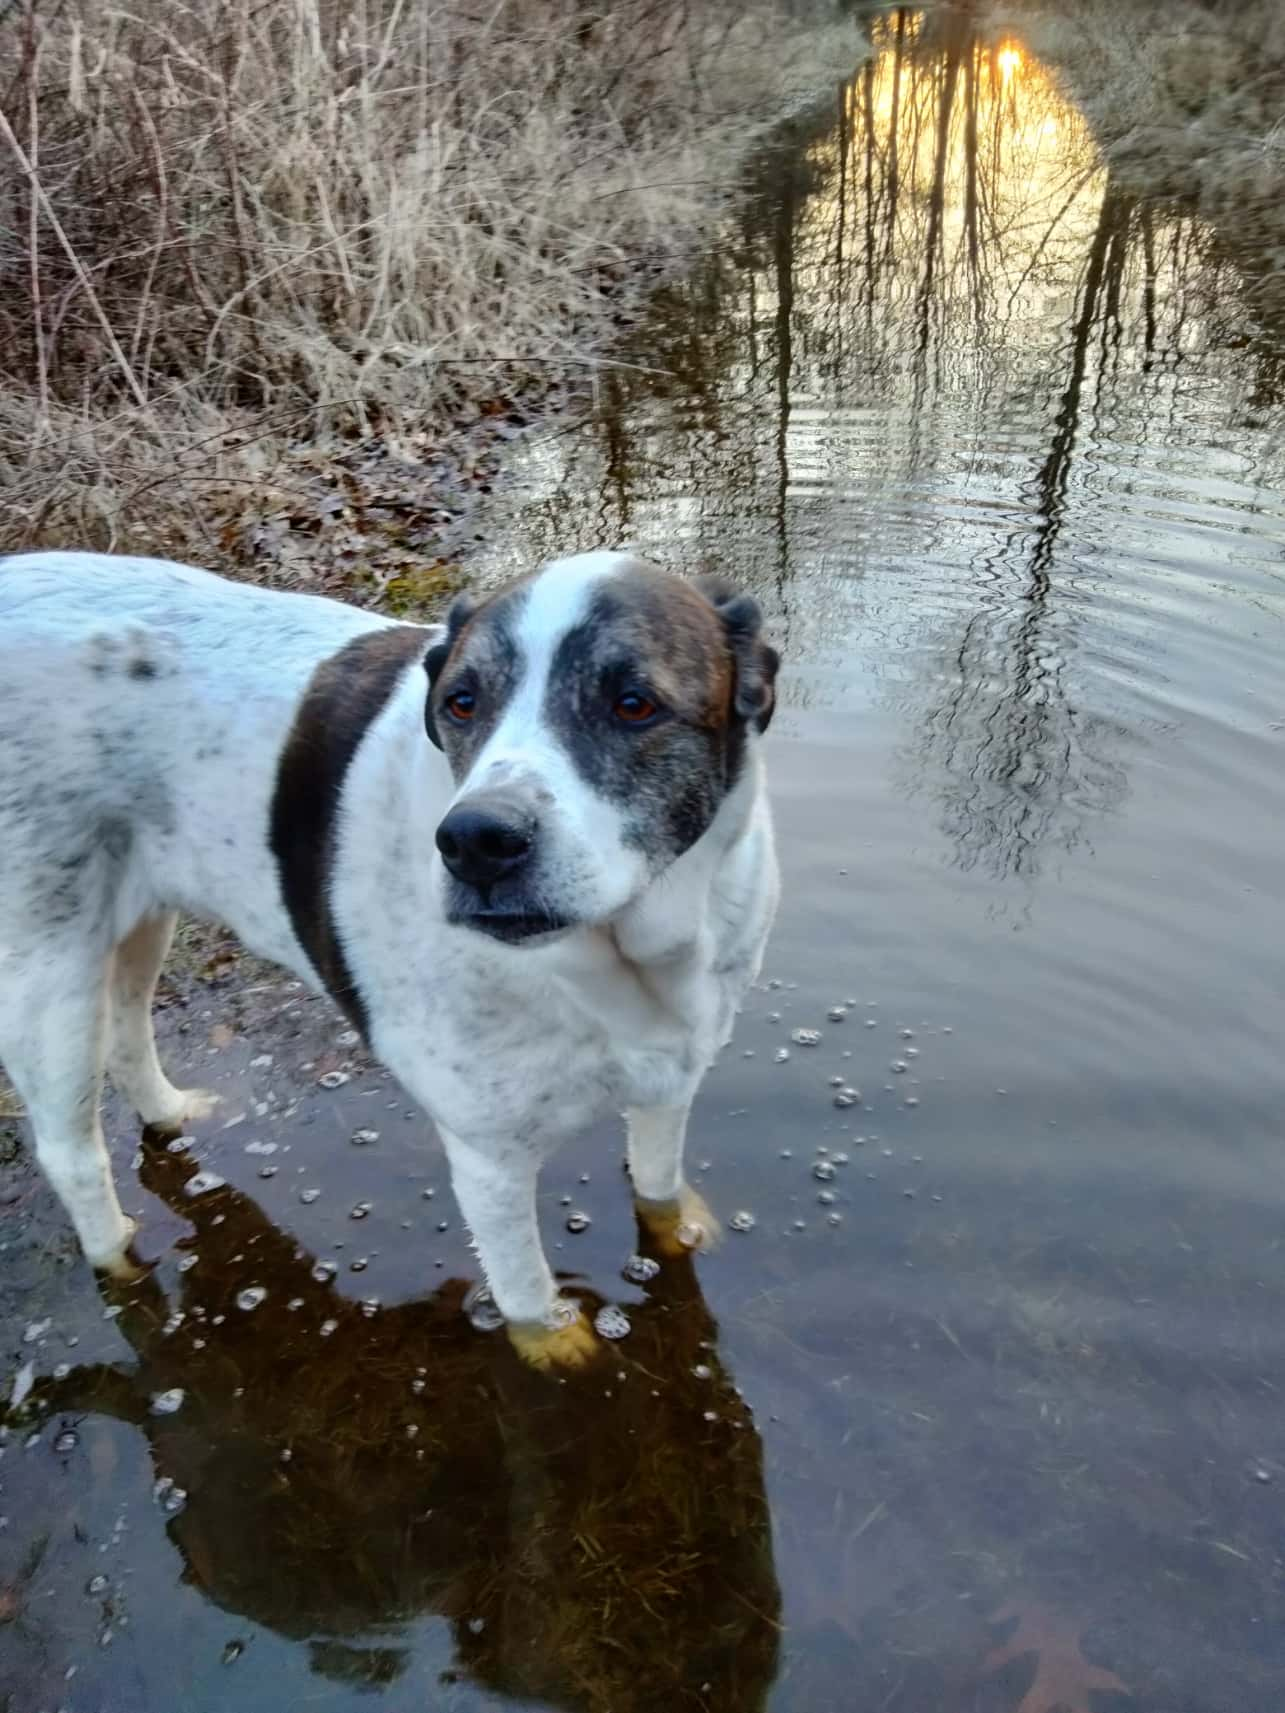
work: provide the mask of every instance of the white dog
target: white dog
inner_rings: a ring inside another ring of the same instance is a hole
[[[209,1099],[171,1086],[156,1059],[150,1003],[179,909],[229,924],[248,946],[328,990],[438,1126],[489,1287],[519,1350],[537,1366],[576,1365],[594,1350],[593,1332],[558,1294],[538,1236],[535,1185],[540,1164],[569,1132],[626,1109],[629,1165],[641,1216],[664,1246],[708,1242],[717,1228],[681,1171],[688,1107],[759,967],[779,888],[758,740],[772,713],[777,656],[761,639],[757,604],[714,581],[689,582],[625,554],[599,552],[555,562],[479,604],[457,601],[445,627],[401,624],[324,599],[261,590],[167,561],[44,552],[0,561],[0,1057],[28,1107],[38,1157],[96,1267],[126,1271],[133,1230],[114,1191],[98,1110],[102,1064],[147,1125],[179,1127]]]

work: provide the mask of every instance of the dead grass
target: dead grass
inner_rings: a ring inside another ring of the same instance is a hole
[[[442,485],[484,485],[504,442],[549,390],[580,387],[604,363],[643,286],[699,249],[748,149],[784,107],[849,71],[859,44],[853,29],[823,28],[780,0],[413,0],[73,0],[46,6],[27,0],[0,11],[0,516],[0,546],[67,544],[180,552],[214,563],[274,557],[271,537],[291,534],[295,516],[321,520],[283,580],[308,580],[329,520],[349,561],[374,560],[378,586],[433,559],[442,521],[426,498]]]
[[[1236,0],[1235,5],[1206,0],[1080,0],[1073,6],[1022,0],[1002,9],[1016,22],[1029,46],[1063,75],[1076,102],[1086,114],[1118,179],[1141,193],[1192,197],[1210,217],[1249,216],[1256,226],[1285,237],[1285,11],[1276,0]]]

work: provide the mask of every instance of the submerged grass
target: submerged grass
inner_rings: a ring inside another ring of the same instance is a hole
[[[699,249],[749,147],[785,106],[849,71],[859,39],[782,0],[577,0],[153,0],[145,7],[81,0],[46,9],[27,0],[0,13],[0,375],[0,548],[52,543],[179,552],[232,567],[260,557],[291,581],[309,581],[319,560],[374,561],[378,587],[428,560],[458,505],[427,497],[446,486],[484,486],[504,441],[527,422],[533,402],[591,382],[645,286]]]

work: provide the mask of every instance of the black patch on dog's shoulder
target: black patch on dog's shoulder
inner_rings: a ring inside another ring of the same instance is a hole
[[[270,847],[277,864],[283,897],[294,931],[324,986],[365,1038],[369,1017],[339,941],[330,900],[330,878],[334,859],[335,819],[346,773],[362,737],[385,706],[403,672],[422,658],[431,635],[418,626],[392,626],[360,635],[318,666],[300,703],[280,759],[270,818]]]

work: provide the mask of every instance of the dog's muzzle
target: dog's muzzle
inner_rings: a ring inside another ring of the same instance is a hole
[[[513,943],[562,930],[570,924],[548,912],[538,901],[534,884],[539,830],[534,819],[519,802],[499,793],[478,793],[461,800],[447,813],[436,831],[436,844],[449,877],[446,915],[452,923],[476,929],[500,940]]]

